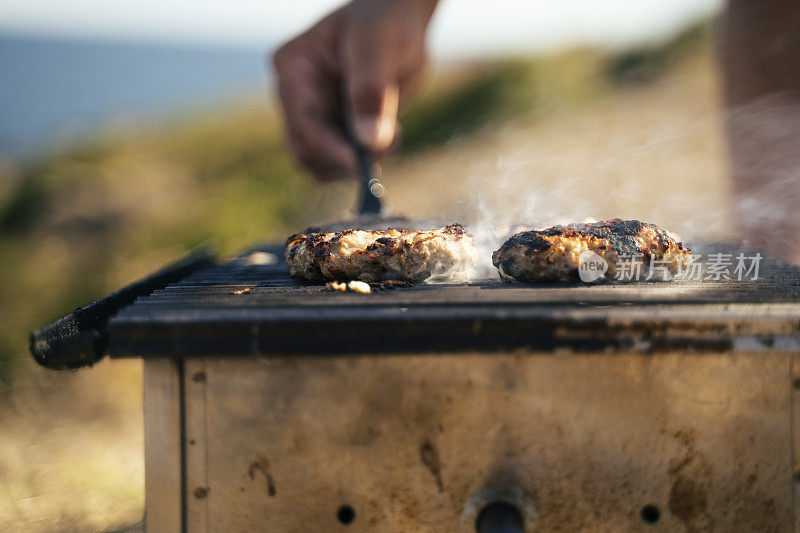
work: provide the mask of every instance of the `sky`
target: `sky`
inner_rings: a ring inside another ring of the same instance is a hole
[[[203,45],[271,48],[307,26],[322,15],[343,2],[326,0],[0,0],[0,32],[18,34],[49,35],[85,38]],[[455,57],[498,54],[506,52],[551,49],[579,42],[624,45],[667,34],[696,18],[712,14],[720,8],[723,0],[496,0],[442,0],[434,21],[431,33],[432,52],[439,57]]]
[[[267,83],[269,71],[264,72],[264,54],[340,5],[342,0],[0,0],[0,131],[0,153],[26,153],[52,138],[71,138],[117,116],[150,116],[183,106],[207,104],[234,91]],[[624,46],[668,36],[695,20],[712,14],[721,7],[722,0],[441,0],[430,31],[430,50],[438,61],[559,49],[578,44]],[[56,37],[43,40],[27,37]]]

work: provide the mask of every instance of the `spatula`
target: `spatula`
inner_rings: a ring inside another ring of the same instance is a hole
[[[375,154],[370,150],[358,143],[354,142],[354,147],[360,174],[360,191],[358,203],[356,207],[356,212],[357,216],[366,215],[380,215],[384,213],[383,207],[380,198],[384,196],[386,191],[384,186],[379,179],[380,173],[380,169]]]

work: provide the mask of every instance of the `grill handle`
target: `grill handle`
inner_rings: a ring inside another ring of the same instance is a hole
[[[48,369],[73,369],[94,364],[105,356],[108,344],[107,323],[119,310],[133,302],[136,298],[148,295],[155,291],[184,278],[201,267],[213,264],[214,256],[209,246],[202,245],[180,260],[145,278],[121,289],[85,307],[78,307],[71,313],[32,333],[30,337],[30,351],[37,363]]]

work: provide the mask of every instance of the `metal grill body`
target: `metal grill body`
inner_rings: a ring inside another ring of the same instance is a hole
[[[518,508],[528,531],[637,531],[651,527],[665,531],[798,530],[798,475],[800,356],[800,269],[767,258],[759,282],[726,281],[589,285],[504,285],[494,279],[455,285],[428,285],[362,294],[336,293],[290,280],[277,247],[264,248],[278,260],[253,266],[246,255],[223,264],[210,265],[123,308],[108,324],[110,356],[145,358],[146,480],[148,529],[306,531],[474,531],[480,509],[498,499]]]

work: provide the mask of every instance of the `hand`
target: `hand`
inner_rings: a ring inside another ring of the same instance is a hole
[[[398,109],[407,99],[420,79],[425,61],[425,32],[437,0],[353,0],[279,48],[273,57],[278,79],[279,91],[291,149],[300,162],[318,179],[329,179],[345,173],[356,174],[356,164],[348,132],[364,145],[379,153],[387,149],[395,138]]]

